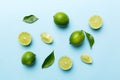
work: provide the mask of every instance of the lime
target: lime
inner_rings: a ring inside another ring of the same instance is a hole
[[[101,17],[97,15],[92,16],[89,20],[89,24],[92,29],[99,29],[102,25],[103,22]]]
[[[49,44],[53,42],[53,38],[52,37],[49,33],[45,32],[44,32],[40,35],[42,40],[42,41]]]
[[[81,60],[84,62],[89,64],[93,62],[91,56],[88,54],[82,54],[81,56]]]
[[[64,70],[68,70],[72,68],[72,62],[71,58],[67,56],[64,56],[60,58],[58,62],[59,67]]]
[[[78,31],[74,31],[71,35],[69,39],[70,43],[71,44],[75,46],[79,46],[84,40],[85,37],[84,32],[85,31],[82,30]]]
[[[18,40],[20,44],[26,46],[30,44],[32,40],[32,39],[31,35],[27,32],[21,32],[18,37]]]
[[[25,65],[30,66],[34,64],[36,56],[35,55],[33,52],[27,51],[29,52],[25,52],[22,57],[22,60],[21,61],[23,65]]]
[[[69,18],[67,14],[63,12],[57,12],[54,16],[53,15],[54,19],[55,24],[60,25],[67,25],[69,22]]]

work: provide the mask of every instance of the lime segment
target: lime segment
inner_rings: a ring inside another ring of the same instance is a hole
[[[70,57],[64,56],[60,58],[58,62],[59,67],[64,70],[68,70],[72,68],[72,61]]]
[[[30,44],[32,40],[32,39],[31,35],[27,32],[21,32],[18,37],[18,40],[20,44],[26,46]]]
[[[91,56],[88,54],[82,54],[81,56],[81,60],[86,63],[91,64],[93,62]]]
[[[49,44],[53,42],[53,38],[52,37],[49,33],[45,32],[44,32],[40,35],[42,40],[42,41]]]
[[[92,16],[89,20],[89,24],[92,29],[98,29],[102,26],[103,22],[101,17],[97,15]]]

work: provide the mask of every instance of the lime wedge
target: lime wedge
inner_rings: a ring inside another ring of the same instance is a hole
[[[32,39],[31,35],[27,32],[21,32],[18,37],[18,40],[21,45],[27,46],[31,43]]]
[[[86,63],[91,64],[93,62],[91,56],[88,54],[82,54],[81,56],[81,60]]]
[[[52,37],[49,33],[45,32],[44,32],[40,35],[42,40],[42,41],[49,44],[53,42],[53,38]]]
[[[59,67],[64,70],[68,70],[72,68],[72,61],[70,57],[64,56],[60,58],[58,62]]]
[[[97,15],[92,16],[89,20],[89,24],[92,29],[98,29],[102,26],[103,22],[101,17]]]

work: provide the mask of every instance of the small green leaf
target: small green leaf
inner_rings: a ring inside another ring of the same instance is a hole
[[[42,65],[42,68],[47,68],[53,64],[55,59],[54,54],[54,50],[44,61]]]
[[[33,23],[39,19],[35,16],[33,15],[27,15],[29,16],[25,16],[23,19],[24,22],[32,24],[30,23]]]
[[[94,43],[94,37],[89,33],[85,32],[86,35],[89,42],[91,49]]]

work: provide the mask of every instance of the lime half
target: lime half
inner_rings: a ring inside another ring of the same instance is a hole
[[[64,70],[68,70],[72,68],[72,61],[70,57],[64,56],[60,58],[58,62],[59,67]]]
[[[32,39],[31,35],[27,32],[21,32],[18,37],[18,40],[20,44],[26,46],[30,44],[32,40]]]
[[[81,60],[86,63],[91,64],[93,62],[91,56],[88,54],[82,54],[81,56]]]
[[[92,16],[89,20],[89,24],[92,29],[98,29],[102,26],[103,22],[101,17],[97,15]]]
[[[42,40],[42,41],[49,44],[53,42],[53,38],[52,37],[49,33],[45,32],[44,32],[40,35]]]

